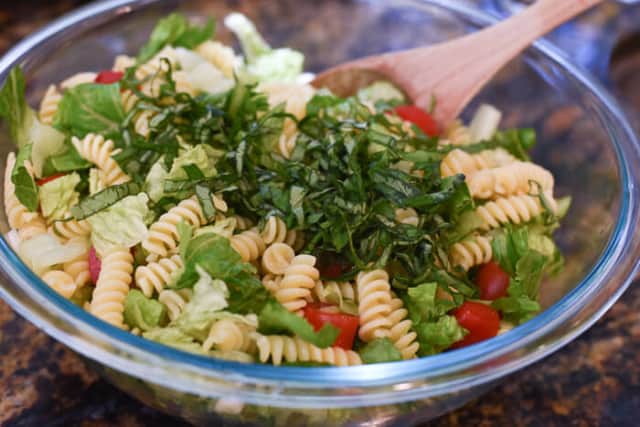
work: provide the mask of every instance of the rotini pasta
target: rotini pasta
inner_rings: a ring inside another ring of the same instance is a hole
[[[138,288],[142,290],[143,294],[147,297],[152,297],[154,290],[159,294],[172,279],[174,274],[184,267],[182,260],[178,254],[169,257],[163,258],[157,261],[148,263],[147,265],[139,266],[135,271],[135,283]]]
[[[268,336],[256,334],[256,345],[258,349],[260,361],[264,363],[270,360],[275,366],[279,365],[284,361],[291,363],[296,362],[307,362],[326,363],[338,366],[349,366],[362,364],[362,360],[356,352],[335,347],[321,349],[296,337],[273,335]]]
[[[114,185],[123,183],[131,180],[120,168],[112,157],[114,153],[114,145],[113,141],[104,139],[104,137],[89,133],[81,140],[75,137],[72,138],[72,143],[80,155],[82,157],[90,162],[95,164],[102,173],[106,185]]]
[[[392,325],[389,316],[391,313],[391,293],[388,274],[383,270],[378,269],[365,272],[360,272],[356,279],[356,283],[359,303],[358,304],[358,309],[360,317],[359,321],[360,323],[359,336],[363,341],[368,342],[377,338],[387,337],[389,334],[389,329]]]
[[[546,192],[553,190],[554,180],[552,174],[548,171],[540,166],[529,162],[516,162],[496,168],[480,170],[472,174],[467,178],[467,182],[471,195],[475,198],[485,199],[509,196],[528,193],[538,190],[537,186],[532,184],[532,181],[540,185],[541,190]]]
[[[412,321],[408,317],[408,312],[400,298],[395,297],[390,301],[391,312],[389,316],[391,326],[389,330],[389,338],[393,343],[401,353],[404,360],[414,358],[419,348],[419,344],[416,342],[417,334],[412,329]]]
[[[288,245],[284,243],[274,243],[267,247],[262,257],[261,263],[263,271],[274,275],[282,275],[293,260],[295,253],[293,249]]]
[[[58,109],[58,106],[62,98],[62,94],[58,90],[55,85],[50,85],[47,90],[41,102],[39,112],[39,118],[42,123],[49,125],[51,125],[56,114]]]
[[[53,223],[51,227],[54,234],[62,239],[67,240],[77,237],[88,237],[91,232],[91,227],[89,222],[85,220],[76,220],[73,219],[65,221],[57,221]]]
[[[60,87],[65,90],[73,88],[81,84],[92,83],[95,81],[97,74],[93,72],[82,72],[74,75],[66,79],[60,83]]]
[[[470,131],[468,127],[462,124],[461,120],[455,120],[449,125],[445,131],[444,135],[444,139],[442,140],[442,144],[461,145],[466,145],[471,143],[472,139]]]
[[[88,252],[75,259],[64,264],[63,267],[64,272],[68,274],[72,277],[75,284],[78,288],[82,287],[86,285],[91,282],[91,276],[89,266]]]
[[[283,277],[275,294],[276,299],[288,310],[295,313],[305,307],[317,280],[319,279],[319,272],[314,266],[316,261],[315,257],[308,255],[298,255],[293,258],[290,264],[286,269]]]
[[[476,208],[475,212],[477,216],[483,220],[482,229],[487,230],[500,227],[501,225],[510,223],[515,224],[525,223],[538,216],[544,212],[544,208],[538,196],[531,196],[526,194],[497,199],[486,203]],[[548,195],[546,198],[549,202],[551,209],[554,209],[555,202],[552,196]]]
[[[66,298],[71,298],[77,288],[77,285],[71,275],[63,271],[56,270],[52,270],[43,274],[42,279],[45,283],[61,295]]]
[[[206,338],[203,343],[203,348],[206,352],[213,348],[223,351],[230,351],[251,352],[254,342],[250,335],[255,332],[257,325],[257,316],[253,315],[248,315],[249,319],[242,321],[238,319],[227,318],[219,320],[213,323]]]
[[[193,291],[187,288],[186,289],[174,290],[167,289],[163,290],[159,293],[158,300],[161,303],[166,307],[168,316],[171,321],[176,320],[183,311],[186,305],[192,297]]]
[[[241,257],[244,262],[249,262],[257,260],[262,255],[266,249],[266,245],[262,237],[258,234],[256,230],[252,229],[232,236],[230,239],[230,243],[233,248]]]
[[[419,223],[419,218],[417,213],[415,209],[411,208],[400,208],[395,210],[395,219],[398,223],[407,225],[411,225],[417,227]]]
[[[265,223],[264,227],[261,231],[261,236],[265,244],[280,243],[284,242],[290,245],[294,242],[287,242],[287,238],[291,239],[291,236],[288,236],[288,231],[286,225],[282,219],[278,217],[274,216],[270,216]],[[295,235],[293,235],[293,239],[295,242]]]
[[[229,78],[233,78],[234,70],[235,67],[238,62],[232,49],[216,41],[207,41],[196,47],[195,51],[203,57],[222,72],[225,77]]]
[[[207,222],[206,221],[201,207],[195,196],[184,200],[161,216],[158,221],[151,225],[147,236],[142,242],[142,247],[150,254],[147,258],[148,263],[160,257],[166,257],[176,249],[178,239],[177,224],[182,221],[194,227],[199,227]]]
[[[99,277],[94,290],[90,308],[93,315],[113,325],[121,328],[125,328],[123,320],[124,303],[132,280],[133,266],[133,258],[128,248],[122,247],[113,249],[106,253],[102,260],[102,265]]]
[[[493,255],[490,238],[480,235],[475,235],[471,237],[456,243],[450,248],[449,257],[451,263],[454,267],[458,266],[467,272],[471,267],[489,262],[492,258]]]

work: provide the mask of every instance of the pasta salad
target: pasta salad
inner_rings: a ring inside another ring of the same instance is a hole
[[[111,69],[79,73],[48,88],[37,111],[25,103],[25,80],[19,67],[13,69],[0,93],[0,113],[18,150],[7,156],[4,179],[4,205],[10,230],[5,237],[27,265],[52,289],[107,323],[143,337],[190,352],[238,361],[304,365],[350,365],[411,359],[467,346],[494,336],[532,318],[540,309],[538,294],[543,277],[562,268],[563,259],[551,235],[569,207],[569,199],[554,197],[554,175],[528,157],[536,138],[533,129],[498,130],[501,112],[489,105],[481,106],[468,126],[458,121],[443,127],[388,82],[378,82],[345,99],[311,86],[303,69],[304,55],[290,48],[272,48],[244,15],[233,13],[223,21],[239,40],[243,55],[213,39],[215,21],[198,25],[175,13],[160,21],[137,56],[117,56]]]

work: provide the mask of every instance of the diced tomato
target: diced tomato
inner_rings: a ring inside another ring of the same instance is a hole
[[[104,84],[110,84],[115,83],[119,81],[123,78],[124,74],[123,72],[107,70],[103,70],[97,74],[95,79],[95,83]]]
[[[469,331],[467,335],[461,340],[452,345],[452,348],[460,348],[488,339],[497,335],[500,325],[500,317],[498,312],[491,307],[481,303],[470,301],[466,301],[452,313],[460,325]]]
[[[403,120],[411,122],[417,126],[427,135],[433,137],[439,135],[439,127],[435,120],[431,115],[415,105],[401,105],[396,107],[395,106],[395,111]]]
[[[97,255],[94,247],[91,247],[89,253],[88,259],[89,265],[89,269],[91,281],[95,284],[97,283],[101,270],[101,261]]]
[[[348,350],[352,349],[353,343],[359,323],[359,317],[342,313],[337,310],[337,307],[318,304],[308,304],[304,310],[304,316],[317,332],[326,324],[330,324],[339,329],[340,333],[334,343],[335,346]]]
[[[41,186],[47,183],[63,176],[67,174],[64,173],[57,173],[40,179],[36,181],[37,186]]]
[[[328,251],[324,251],[316,255],[317,261],[317,267],[322,277],[329,279],[334,279],[339,277],[350,271],[354,266],[342,256],[334,252]]]
[[[499,264],[492,260],[491,262],[481,265],[478,270],[475,277],[475,283],[479,286],[481,300],[494,300],[506,296],[510,279],[509,275],[501,268]]]

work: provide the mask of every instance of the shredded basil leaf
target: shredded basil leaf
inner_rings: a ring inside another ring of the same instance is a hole
[[[109,207],[127,196],[138,194],[142,189],[141,185],[136,182],[131,181],[126,183],[110,186],[95,194],[84,198],[76,205],[71,208],[70,211],[75,220],[80,220],[84,219]]]

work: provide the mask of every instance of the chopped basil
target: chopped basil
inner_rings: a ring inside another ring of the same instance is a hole
[[[142,189],[139,183],[133,182],[110,186],[99,192],[83,199],[76,205],[70,209],[72,216],[77,220],[82,220],[109,207],[127,196],[138,194]]]

